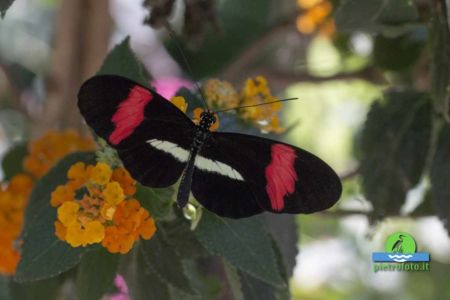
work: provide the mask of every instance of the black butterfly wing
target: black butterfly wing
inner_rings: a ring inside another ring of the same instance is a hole
[[[222,216],[234,218],[247,217],[265,211],[270,211],[276,213],[311,213],[329,208],[336,203],[340,196],[342,189],[340,180],[334,171],[324,162],[309,152],[293,146],[275,141],[254,136],[232,133],[213,133],[211,138],[204,144],[196,160],[192,186],[192,191],[195,198],[208,209]]]
[[[155,92],[137,83],[126,78],[114,75],[101,75],[93,77],[85,82],[80,89],[78,96],[78,106],[87,123],[95,132],[99,136],[104,139],[117,150],[122,161],[133,177],[141,183],[153,187],[163,187],[171,185],[178,180],[185,165],[185,159],[176,159],[171,155],[157,148],[159,144],[169,145],[173,144],[189,150],[195,131],[195,126],[187,116],[171,103]]]

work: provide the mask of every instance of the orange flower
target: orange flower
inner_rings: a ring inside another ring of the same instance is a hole
[[[140,237],[147,240],[151,238],[156,231],[155,221],[149,215],[148,211],[141,207],[139,202],[134,199],[130,199],[130,200],[122,202],[118,205],[113,218],[113,226],[107,227],[105,231],[105,237],[102,244],[110,253],[127,253],[132,247],[134,242],[138,240]]]
[[[51,198],[50,202],[52,207],[56,207],[62,204],[67,201],[71,201],[74,198],[75,194],[74,189],[69,185],[59,185],[51,194]]]
[[[74,189],[77,189],[83,185],[89,178],[90,173],[93,167],[87,168],[83,162],[78,162],[70,167],[67,176],[69,180],[68,184]]]
[[[200,122],[200,116],[203,111],[204,113],[204,110],[203,109],[198,107],[199,108],[195,108],[193,112],[193,122],[198,125]],[[217,114],[215,114],[216,120],[212,125],[210,128],[211,131],[215,131],[218,129],[219,125],[219,118]]]
[[[23,225],[24,211],[28,201],[28,196],[31,190],[32,181],[29,176],[22,174],[18,174],[13,177],[8,184],[1,186],[0,184],[0,273],[7,275],[13,275],[20,257],[17,247],[17,239],[18,239]]]
[[[317,29],[320,35],[324,36],[329,37],[333,35],[335,31],[334,20],[330,17],[333,8],[331,2],[327,0],[298,0],[298,6],[305,10],[302,14],[297,17],[297,28],[301,33],[308,34],[313,34]]]
[[[32,189],[34,183],[31,177],[25,174],[18,174],[14,176],[10,179],[9,185],[9,189],[12,193],[19,194],[24,196],[28,196]]]
[[[0,187],[0,273],[10,275],[14,274],[16,266],[20,258],[20,253],[17,242],[23,225],[24,217],[24,213],[35,179],[45,174],[59,160],[69,153],[77,151],[89,150],[94,149],[94,145],[93,140],[80,137],[75,131],[67,130],[63,132],[49,131],[40,138],[28,143],[28,153],[23,162],[24,169],[27,174],[17,174],[6,184]],[[61,206],[64,202],[73,200],[75,187],[65,186],[60,186],[52,193],[51,200],[51,206]],[[60,221],[55,222],[57,236],[61,239],[66,235],[64,226]]]
[[[135,194],[136,192],[136,182],[131,176],[127,170],[121,167],[117,167],[119,168],[114,169],[111,179],[113,181],[117,181],[120,185],[122,188],[125,195],[130,196]]]
[[[40,138],[36,140],[32,141],[28,144],[28,154],[24,161],[24,169],[30,174],[37,178],[42,176],[58,161],[66,155],[78,151],[83,151],[92,150],[95,148],[95,144],[91,138],[86,138],[79,136],[74,130],[67,130],[62,132],[54,131],[49,131]]]
[[[55,233],[58,238],[62,241],[64,241],[66,239],[67,229],[60,221],[55,221],[54,226],[55,224]]]

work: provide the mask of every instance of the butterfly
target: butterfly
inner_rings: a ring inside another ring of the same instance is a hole
[[[180,110],[169,101],[150,89],[124,77],[113,75],[99,75],[91,78],[81,85],[78,96],[78,107],[86,122],[98,136],[106,140],[108,144],[116,150],[125,167],[136,180],[143,185],[155,188],[171,186],[181,178],[177,198],[178,207],[184,207],[187,203],[191,192],[196,200],[209,210],[220,216],[232,218],[248,217],[266,211],[277,213],[312,213],[326,209],[334,205],[340,197],[342,190],[341,182],[333,169],[320,159],[307,151],[282,142],[245,134],[209,131],[216,119],[213,111],[205,111],[201,114],[199,125],[195,124]]]

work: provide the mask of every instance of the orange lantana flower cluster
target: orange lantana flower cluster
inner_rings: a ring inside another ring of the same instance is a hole
[[[301,33],[308,34],[312,34],[317,32],[323,36],[330,37],[335,33],[335,25],[334,21],[331,17],[333,6],[329,0],[297,0],[298,5],[303,11],[297,18],[297,28]]]
[[[28,144],[28,154],[24,161],[24,168],[26,172],[35,177],[38,178],[46,174],[51,167],[58,161],[68,154],[78,151],[87,151],[95,149],[95,144],[91,137],[81,137],[76,131],[68,129],[70,130],[60,131],[51,130],[46,133],[39,139],[32,141]]]
[[[14,274],[20,256],[16,242],[20,234],[23,225],[24,211],[28,201],[28,197],[31,191],[33,184],[32,179],[26,175],[20,174],[13,177],[8,184],[0,185],[0,273],[8,275]]]
[[[7,182],[0,185],[0,273],[8,275],[13,275],[20,257],[19,250],[20,242],[18,240],[23,224],[24,212],[32,189],[35,181],[40,177],[46,174],[49,169],[58,161],[66,155],[73,152],[91,150],[96,147],[92,139],[82,137],[73,130],[67,130],[62,132],[52,131],[48,132],[38,139],[29,142],[28,147],[28,153],[23,162],[24,172],[16,175]]]
[[[59,185],[51,195],[51,205],[57,208],[57,219],[55,223],[55,233],[59,239],[67,242],[73,247],[85,246],[96,243],[101,243],[110,253],[126,253],[132,248],[133,244],[141,238],[150,239],[156,231],[155,223],[147,210],[143,208],[133,196],[136,192],[135,182],[124,168],[120,167],[113,170],[105,163],[100,162],[95,165],[86,165],[82,162],[77,162],[67,172],[68,182],[64,185]]]

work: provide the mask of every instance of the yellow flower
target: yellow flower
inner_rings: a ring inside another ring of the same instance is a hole
[[[184,98],[185,97],[179,96],[174,96],[176,97],[172,97],[171,102],[174,105],[178,108],[184,113],[186,113],[188,105]]]
[[[227,108],[236,107],[239,102],[239,96],[237,92],[234,88],[229,82],[216,79],[209,79],[204,85],[202,89],[205,96],[209,104],[213,106],[217,106],[223,108]]]
[[[283,130],[279,125],[278,114],[282,107],[282,102],[276,102],[274,103],[247,108],[237,111],[242,119],[252,122],[255,126],[259,127],[262,131],[269,132],[282,132]],[[241,92],[242,96],[241,106],[254,105],[276,101],[278,99],[272,95],[265,78],[261,76],[254,78],[249,78],[246,82],[244,87]]]
[[[100,185],[104,185],[109,182],[110,179],[112,174],[112,171],[108,164],[101,162],[99,162],[91,171],[90,177],[93,182]]]
[[[105,229],[103,225],[98,221],[96,220],[97,221],[92,221],[86,224],[85,229],[84,235],[85,235],[84,243],[87,244],[98,243],[102,241],[104,237],[105,233]]]
[[[78,223],[74,223],[67,227],[67,230],[65,238],[68,243],[73,247],[86,246],[90,244],[97,243],[101,242],[104,238],[105,230],[104,226],[98,221],[92,221],[88,223],[83,227]]]
[[[71,225],[77,221],[77,217],[80,206],[77,202],[73,201],[66,201],[68,202],[64,202],[58,209],[57,212],[59,221],[66,226],[70,226]]]
[[[65,240],[73,247],[78,247],[84,244],[84,232],[81,226],[82,225],[77,222],[76,222],[68,226],[66,231]]]
[[[101,208],[100,212],[102,217],[106,220],[112,220],[115,212],[116,211],[116,207],[115,205],[111,205],[107,203],[104,203]]]
[[[111,182],[106,185],[106,187],[102,193],[106,202],[111,205],[116,205],[123,201],[125,197],[124,193],[119,183],[117,182]]]

